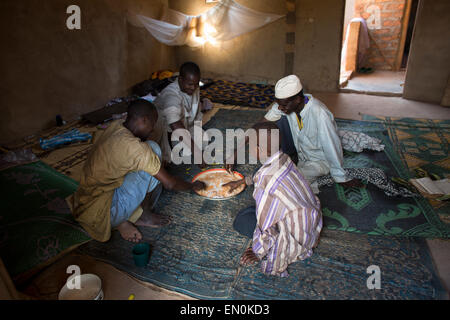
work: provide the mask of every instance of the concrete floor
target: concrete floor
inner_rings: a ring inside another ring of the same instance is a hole
[[[337,118],[341,118],[357,120],[361,120],[361,114],[368,114],[378,116],[403,117],[435,119],[450,119],[450,108],[428,103],[404,99],[400,97],[389,97],[349,93],[343,93],[339,94],[333,93],[314,93],[314,96],[326,104],[329,109]]]
[[[59,290],[64,284],[68,276],[65,269],[72,264],[80,265],[82,273],[95,273],[102,279],[105,299],[112,300],[128,299],[130,294],[134,294],[136,299],[192,299],[187,296],[171,292],[137,280],[104,263],[85,256],[79,256],[71,253],[43,271],[32,282],[23,292],[29,295],[43,299],[56,299]],[[365,114],[398,117],[406,117],[440,119],[450,119],[450,109],[436,105],[408,100],[396,97],[386,97],[356,94],[314,93],[314,96],[324,102],[337,118],[361,120],[361,115]],[[427,240],[428,245],[440,278],[449,292],[450,288],[450,240]]]
[[[402,96],[406,71],[401,71],[397,72],[389,71],[376,70],[372,73],[367,74],[361,73],[354,73],[345,86],[341,90],[341,92],[350,93],[358,93],[389,96]]]
[[[30,297],[41,300],[57,300],[60,289],[64,286],[70,274],[66,273],[67,267],[73,265],[79,266],[82,274],[86,274],[93,273],[100,277],[105,300],[125,300],[129,299],[130,295],[134,295],[134,300],[194,300],[191,297],[166,290],[151,284],[140,281],[103,262],[98,261],[91,257],[77,254],[72,252],[67,255],[43,271],[27,286],[20,291],[24,294]]]

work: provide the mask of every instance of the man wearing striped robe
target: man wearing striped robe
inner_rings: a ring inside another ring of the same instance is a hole
[[[253,244],[245,251],[240,260],[241,264],[246,265],[261,261],[261,269],[263,273],[270,275],[288,276],[287,269],[288,265],[298,260],[303,260],[313,255],[313,249],[317,245],[322,227],[322,216],[320,202],[308,183],[288,155],[279,150],[272,151],[270,143],[274,130],[279,130],[273,122],[263,122],[252,127],[257,130],[257,150],[249,150],[250,154],[256,155],[259,161],[264,163],[254,176],[226,184],[233,190],[242,184],[254,185],[253,196],[256,202],[256,206],[245,209],[238,213],[233,225],[238,232],[253,239]],[[265,145],[261,144],[260,129],[266,129],[268,138]],[[260,159],[263,154],[267,154],[267,159]]]

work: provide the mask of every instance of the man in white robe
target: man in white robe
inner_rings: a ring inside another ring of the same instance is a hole
[[[164,160],[170,162],[170,153],[171,149],[169,143],[172,132],[178,129],[185,129],[189,131],[192,137],[191,146],[199,148],[202,146],[197,146],[193,143],[194,131],[194,122],[202,122],[202,112],[207,103],[200,102],[200,91],[199,87],[200,77],[200,69],[195,63],[187,62],[180,67],[180,73],[178,78],[172,83],[162,90],[154,102],[162,119],[162,126],[165,131],[161,142],[161,146]],[[167,139],[164,137],[167,131]]]
[[[276,121],[283,134],[290,133],[291,139],[284,139],[292,141],[295,148],[298,168],[306,179],[310,182],[312,187],[317,194],[318,192],[317,185],[314,183],[317,178],[324,175],[330,174],[335,182],[343,184],[347,186],[363,186],[359,180],[353,180],[347,177],[343,165],[343,151],[340,139],[337,132],[337,126],[334,120],[334,116],[323,103],[309,94],[303,94],[303,88],[299,78],[293,74],[279,80],[275,87],[275,94],[276,100],[264,118],[269,121]],[[289,150],[283,150],[285,153],[290,154]]]

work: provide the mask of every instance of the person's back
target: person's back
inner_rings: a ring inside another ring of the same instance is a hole
[[[161,164],[161,150],[158,144],[154,141],[149,140],[158,118],[156,107],[151,103],[143,99],[139,99],[130,103],[126,121],[114,121],[100,138],[91,151],[85,164],[79,186],[76,192],[68,198],[68,202],[76,219],[93,238],[99,241],[107,241],[110,237],[112,228],[116,228],[124,239],[133,242],[138,242],[142,239],[142,235],[135,225],[146,227],[159,227],[170,223],[170,218],[155,214],[152,210],[162,190],[161,185],[170,190],[179,191],[187,191],[196,188],[201,189],[205,185],[200,183],[191,183],[170,175]]]
[[[316,245],[322,226],[322,217],[319,199],[315,196],[308,183],[288,156],[280,151],[269,159],[258,171],[254,176],[255,188],[253,195],[256,201],[257,225],[253,237],[253,251],[257,256],[264,257],[261,267],[264,272],[270,274],[283,274],[289,264],[299,259],[304,260],[312,255],[312,248]],[[271,247],[268,239],[275,240]]]
[[[85,163],[79,187],[87,189],[93,187],[103,186],[104,187],[109,186],[113,189],[120,185],[125,175],[131,171],[141,168],[149,171],[155,175],[160,166],[159,159],[147,143],[142,142],[123,126],[123,120],[117,120],[110,125],[95,144]],[[151,164],[151,169],[147,164]]]
[[[253,239],[253,245],[245,251],[240,260],[241,264],[247,264],[261,261],[261,268],[263,273],[274,275],[287,276],[287,266],[298,259],[302,260],[311,256],[313,248],[317,245],[322,225],[322,215],[319,200],[308,183],[289,156],[279,149],[283,138],[279,134],[278,128],[274,122],[262,122],[252,126],[257,132],[257,147],[249,143],[249,153],[263,163],[254,176],[225,184],[232,190],[242,184],[254,185],[253,196],[255,200],[255,205],[240,211],[233,222],[234,229],[245,236]],[[267,137],[262,136],[265,129]]]
[[[88,232],[91,236],[100,241],[105,241],[109,238],[111,230],[111,220],[110,211],[115,190],[123,184],[126,175],[132,172],[144,171],[153,176],[159,171],[161,164],[159,157],[148,143],[142,142],[127,129],[123,125],[123,120],[117,120],[107,129],[96,143],[88,157],[84,166],[78,189],[70,200],[74,217]]]

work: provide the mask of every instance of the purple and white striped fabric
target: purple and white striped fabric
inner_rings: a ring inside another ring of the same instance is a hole
[[[312,255],[312,249],[318,240],[322,227],[322,216],[320,202],[311,189],[308,183],[288,156],[280,151],[269,158],[266,162],[257,172],[253,178],[255,188],[253,195],[256,201],[257,223],[253,237],[253,252],[262,260],[261,267],[263,273],[272,275],[287,276],[288,274],[286,270],[289,264],[298,260],[304,260]]]

